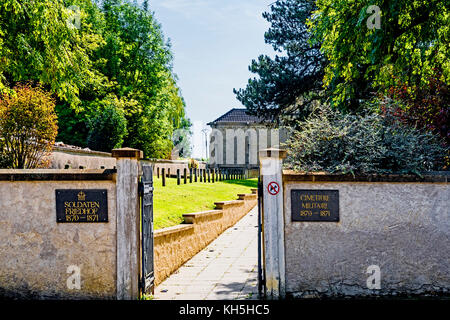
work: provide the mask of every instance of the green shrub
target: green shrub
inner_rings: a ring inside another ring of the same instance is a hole
[[[12,153],[6,151],[5,145],[0,140],[0,168],[10,168],[12,167],[13,159]]]
[[[85,148],[87,145],[87,139],[89,132],[89,119],[93,119],[97,114],[98,105],[97,100],[93,102],[84,102],[81,111],[78,112],[66,103],[61,103],[56,105],[55,108],[60,125],[58,132],[57,140],[69,145],[72,145]]]
[[[360,115],[344,114],[327,106],[321,106],[305,122],[299,122],[296,130],[291,129],[291,135],[285,146],[289,152],[285,164],[287,168],[300,171],[323,171],[333,173],[357,173],[361,174],[376,173],[417,173],[441,169],[445,150],[441,145],[441,141],[434,135],[402,124],[388,115],[370,114]]]
[[[126,119],[120,110],[111,102],[106,104],[98,113],[96,117],[90,122],[90,129],[87,140],[88,147],[92,150],[111,152],[112,149],[121,147],[125,136],[127,133],[127,123]]]

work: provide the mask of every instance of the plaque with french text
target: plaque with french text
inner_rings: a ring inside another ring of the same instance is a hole
[[[108,222],[107,189],[56,189],[56,214],[57,222],[64,223],[68,222],[71,223],[86,223]]]
[[[292,221],[331,222],[339,222],[339,190],[302,190],[296,189],[291,191],[291,206],[292,214],[291,212]]]

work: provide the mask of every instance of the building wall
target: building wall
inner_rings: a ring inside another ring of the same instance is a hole
[[[45,299],[62,298],[77,299],[95,298],[114,299],[116,294],[116,189],[114,181],[0,181],[0,296],[15,298],[30,298]],[[55,189],[106,189],[108,200],[108,223],[56,223]],[[70,265],[79,266],[81,274],[81,289],[68,289],[67,280],[72,273],[67,273]]]
[[[274,128],[272,129],[262,125],[258,124],[230,123],[211,125],[213,130],[210,141],[210,164],[216,167],[240,167],[253,168],[258,167],[259,159],[258,152],[263,149],[275,147],[278,148],[287,138],[285,130]]]
[[[450,188],[449,183],[396,182],[308,182],[290,181],[284,176],[285,257],[286,279],[286,292],[288,296],[300,297],[372,295],[421,294],[427,293],[450,294]],[[340,222],[291,222],[291,193],[292,189],[326,189],[339,190]],[[368,289],[367,284],[368,277],[367,268],[372,265],[379,266],[381,273],[381,289]]]

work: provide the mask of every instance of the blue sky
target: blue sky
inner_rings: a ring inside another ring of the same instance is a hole
[[[193,136],[194,157],[200,157],[205,155],[204,137],[200,130],[209,122],[215,119],[232,108],[243,108],[233,93],[233,88],[244,88],[248,80],[252,75],[248,70],[249,63],[261,54],[273,55],[272,47],[264,43],[264,33],[269,27],[268,22],[262,18],[262,12],[270,10],[269,5],[275,0],[150,0],[149,5],[162,27],[165,37],[170,39],[174,56],[174,71],[178,76],[178,83],[186,103],[187,114],[193,123],[194,138]]]

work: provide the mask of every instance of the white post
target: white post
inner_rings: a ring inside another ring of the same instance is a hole
[[[139,208],[138,187],[139,165],[138,161],[142,158],[142,151],[128,148],[116,149],[112,151],[112,156],[117,159],[116,203],[117,213],[117,237],[116,241],[117,245],[116,261],[117,265],[116,294],[117,300],[136,300],[139,296],[140,255],[140,221]]]
[[[263,188],[263,224],[265,271],[266,277],[266,297],[269,299],[283,299],[285,296],[285,264],[284,229],[284,216],[282,170],[282,159],[286,157],[286,151],[272,148],[259,151],[260,166]]]

